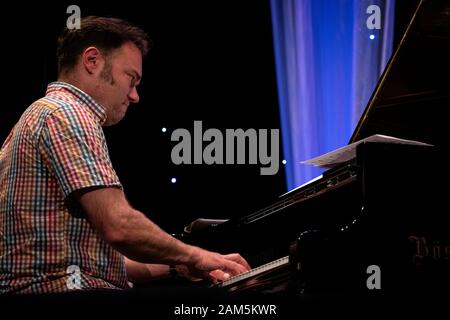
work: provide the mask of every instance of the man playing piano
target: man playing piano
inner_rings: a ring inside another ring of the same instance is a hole
[[[216,282],[248,270],[250,265],[238,254],[224,255],[188,245],[170,236],[128,203],[120,182],[110,162],[102,127],[115,124],[123,118],[130,103],[137,103],[139,99],[137,88],[142,76],[142,58],[148,50],[147,36],[142,30],[122,20],[97,17],[82,18],[80,29],[64,30],[58,41],[58,81],[49,85],[45,96],[32,104],[24,113],[5,141],[0,152],[0,293],[25,293],[63,292],[75,289],[127,289],[130,281],[142,281],[169,275],[169,265],[177,266],[187,278],[206,278]]]

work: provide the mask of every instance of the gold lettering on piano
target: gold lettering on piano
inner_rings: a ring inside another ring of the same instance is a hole
[[[413,235],[408,237],[408,240],[415,243],[415,253],[412,259],[413,264],[418,266],[424,264],[424,259],[428,257],[434,260],[445,260],[450,261],[450,245],[443,244],[438,240],[427,239],[426,237],[422,236],[415,236]]]

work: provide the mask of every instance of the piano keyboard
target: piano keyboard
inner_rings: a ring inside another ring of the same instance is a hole
[[[218,284],[217,283],[217,287],[227,287],[233,284],[256,276],[279,267],[286,266],[289,264],[289,256],[286,256],[268,263],[235,276],[228,279]]]

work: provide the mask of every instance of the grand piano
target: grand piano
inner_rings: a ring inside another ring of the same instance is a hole
[[[224,282],[218,286],[231,292],[292,292],[297,295],[338,293],[363,294],[378,292],[394,294],[401,292],[416,293],[450,291],[450,214],[447,205],[449,174],[446,158],[449,150],[450,70],[450,0],[421,0],[400,42],[388,63],[349,142],[354,143],[376,134],[423,142],[431,146],[365,142],[358,145],[355,157],[328,170],[319,178],[282,196],[274,203],[246,216],[226,221],[194,221],[183,236],[184,240],[215,250],[239,252],[248,259],[254,269]]]

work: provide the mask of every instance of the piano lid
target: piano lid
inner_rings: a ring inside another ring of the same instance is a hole
[[[374,134],[381,134],[429,143],[439,146],[450,146],[450,141],[448,131],[450,127],[449,115],[450,107],[450,0],[421,0],[400,42],[388,63],[351,138],[349,143],[358,141]]]

